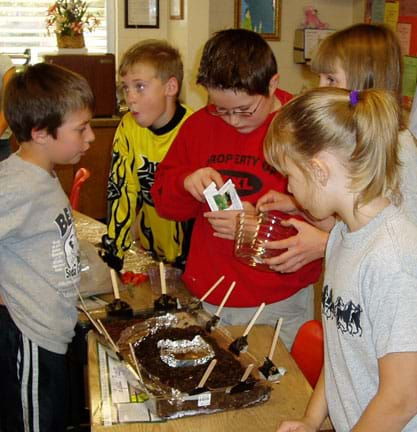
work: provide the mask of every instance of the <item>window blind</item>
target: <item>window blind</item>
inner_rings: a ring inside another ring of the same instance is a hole
[[[48,36],[46,28],[46,18],[48,7],[53,4],[53,0],[0,0],[0,52],[8,54],[14,54],[23,53],[26,49],[30,49],[31,53],[31,63],[35,63],[41,60],[42,54],[54,52],[57,48],[56,35],[54,34]],[[89,12],[99,17],[100,21],[100,25],[92,32],[86,31],[84,33],[85,42],[88,52],[97,53],[107,52],[107,31],[106,0],[87,0]]]

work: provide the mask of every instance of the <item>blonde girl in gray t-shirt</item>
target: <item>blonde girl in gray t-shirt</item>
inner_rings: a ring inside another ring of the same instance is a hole
[[[318,431],[325,418],[329,415],[337,431],[417,431],[417,321],[414,314],[417,309],[417,228],[397,206],[401,202],[398,130],[400,111],[393,95],[382,90],[351,91],[327,87],[310,91],[292,100],[280,110],[271,124],[265,145],[266,159],[279,171],[288,176],[288,190],[311,217],[320,221],[336,213],[340,219],[331,232],[328,244],[322,303],[322,314],[325,337],[325,358],[324,367],[302,420],[283,422],[277,432],[304,431]]]

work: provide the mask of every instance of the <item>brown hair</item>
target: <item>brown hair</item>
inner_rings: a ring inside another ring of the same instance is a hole
[[[7,84],[4,95],[4,111],[6,119],[18,142],[26,142],[32,139],[31,133],[33,129],[46,129],[48,134],[56,138],[57,129],[63,124],[66,115],[81,109],[89,109],[92,113],[94,109],[94,97],[88,82],[80,75],[67,69],[52,64],[41,63],[29,66],[23,71],[16,73]]]
[[[334,73],[336,68],[340,66],[346,75],[348,89],[361,90],[372,88],[379,88],[391,91],[395,95],[400,106],[402,94],[402,56],[398,38],[391,29],[384,25],[362,24],[357,24],[332,34],[322,41],[312,61],[311,68],[314,73]]]
[[[271,123],[264,146],[265,157],[271,165],[284,174],[287,157],[308,174],[307,162],[323,151],[331,152],[337,155],[345,165],[350,175],[350,185],[352,192],[359,193],[355,208],[367,203],[379,196],[390,193],[394,202],[400,202],[399,181],[398,126],[400,113],[394,97],[388,91],[372,89],[359,92],[350,92],[344,89],[325,87],[311,90],[295,98],[281,108]]]
[[[144,63],[150,65],[155,69],[156,77],[160,79],[165,83],[169,79],[174,76],[177,80],[179,89],[178,93],[180,92],[183,79],[183,65],[179,51],[168,43],[167,41],[154,39],[149,39],[139,42],[129,48],[127,52],[122,57],[118,72],[122,78],[136,63]]]
[[[267,42],[257,33],[242,29],[228,29],[216,33],[205,43],[197,77],[197,83],[207,88],[224,89],[229,89],[237,91],[243,91],[251,95],[257,94],[267,96],[269,92],[269,84],[271,79],[277,72],[277,63],[273,53]]]

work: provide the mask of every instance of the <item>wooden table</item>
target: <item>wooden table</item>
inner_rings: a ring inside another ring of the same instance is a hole
[[[94,335],[90,331],[89,338],[88,361],[88,372],[90,395],[91,432],[195,432],[199,431],[204,432],[258,432],[275,431],[279,422],[286,419],[294,419],[302,416],[312,391],[310,386],[282,342],[278,341],[273,361],[277,366],[284,367],[287,371],[279,384],[272,384],[273,389],[270,400],[260,405],[254,407],[207,415],[193,416],[175,420],[169,420],[164,423],[147,423],[121,424],[108,427],[101,425],[100,413],[101,399],[100,394],[99,371],[97,359],[97,343]],[[250,352],[256,356],[261,364],[266,353],[268,353],[273,335],[273,329],[268,326],[253,326],[248,338]],[[242,336],[244,326],[227,327],[234,337]],[[322,430],[331,430],[331,424],[327,421]]]
[[[114,425],[109,427],[101,425],[101,400],[99,376],[99,368],[97,358],[97,341],[94,333],[90,332],[88,336],[88,363],[89,399],[92,432],[199,432],[252,432],[276,431],[277,424],[283,420],[300,418],[303,414],[312,392],[311,387],[282,342],[278,340],[273,360],[274,364],[287,370],[280,383],[272,385],[273,389],[270,400],[260,405],[254,407],[207,415],[201,415],[174,420],[170,420],[164,423],[135,423]],[[120,297],[131,305],[135,313],[146,315],[153,309],[153,300],[159,296],[151,291],[148,281],[136,287],[121,288]],[[249,350],[258,360],[260,366],[269,351],[273,335],[273,329],[268,326],[254,326],[248,337],[249,345]],[[88,239],[93,244],[99,242],[105,230],[104,225],[88,217],[76,212],[75,216],[79,238]],[[150,264],[144,255],[138,260],[133,256],[127,259],[128,270],[137,271],[143,271],[142,266]],[[242,335],[245,327],[239,326],[227,327],[234,338]],[[182,302],[190,301],[190,296],[183,285],[177,294]],[[94,318],[105,318],[105,311],[92,312]],[[331,423],[327,420],[322,430],[331,430]],[[109,302],[113,299],[112,295],[101,296]]]

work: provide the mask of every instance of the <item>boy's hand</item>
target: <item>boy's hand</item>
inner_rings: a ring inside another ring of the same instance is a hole
[[[282,221],[282,225],[292,225],[297,229],[298,234],[289,238],[277,241],[272,241],[265,244],[265,248],[270,249],[288,249],[287,251],[278,256],[264,260],[265,263],[269,265],[272,270],[284,273],[290,273],[298,270],[305,265],[324,256],[326,246],[329,235],[328,233],[320,230],[306,222],[294,219],[290,219],[286,221]]]
[[[112,268],[118,272],[122,271],[123,265],[123,259],[119,258],[116,254],[115,241],[109,238],[108,234],[104,234],[102,237],[98,252],[99,255],[106,264],[111,268]]]
[[[236,227],[236,223],[237,215],[243,210],[224,210],[222,211],[216,211],[208,212],[204,213],[204,217],[206,217],[211,225],[214,231],[213,236],[221,238],[230,240],[234,240],[235,236]],[[255,211],[254,207],[251,203],[244,201],[242,203],[244,211]]]
[[[277,210],[285,213],[294,214],[298,214],[299,210],[295,199],[293,196],[275,191],[271,190],[268,192],[259,199],[256,205],[256,211],[266,211]]]
[[[185,178],[184,183],[184,189],[190,193],[195,199],[201,202],[205,202],[205,198],[203,193],[205,189],[209,186],[211,182],[215,182],[217,187],[220,188],[224,183],[220,173],[213,169],[214,168],[206,167],[197,170]]]
[[[123,260],[116,256],[111,254],[103,249],[104,250],[99,250],[98,253],[102,260],[111,268],[119,272],[122,270],[123,266]]]

